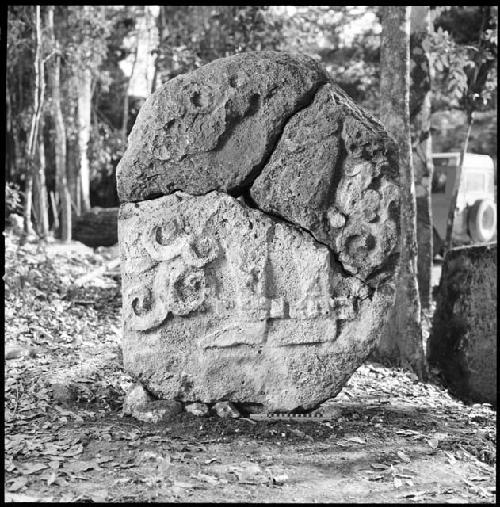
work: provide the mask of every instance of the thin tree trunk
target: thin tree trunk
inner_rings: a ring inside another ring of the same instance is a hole
[[[431,301],[431,277],[433,258],[433,228],[431,198],[431,188],[433,169],[431,127],[431,69],[430,54],[424,43],[432,29],[430,6],[412,6],[411,17],[411,28],[410,51],[412,59],[410,94],[410,118],[412,129],[412,141],[417,213],[418,275],[418,285],[422,309],[428,309]]]
[[[122,139],[125,147],[127,144],[128,125],[129,113],[129,96],[130,82],[133,76],[137,61],[138,57],[139,41],[139,32],[137,32],[137,37],[133,62],[130,77],[125,80],[124,87],[123,114],[122,127]]]
[[[79,183],[79,191],[81,198],[81,209],[84,212],[90,209],[90,172],[89,161],[87,153],[88,144],[90,139],[91,121],[91,94],[92,78],[90,69],[86,67],[79,70],[78,118],[78,137],[79,159],[80,162],[78,184]]]
[[[56,238],[59,230],[59,222],[58,201],[56,201],[56,196],[54,192],[50,190],[49,195],[49,199],[51,204],[52,212],[54,219],[53,224],[53,228]]]
[[[34,63],[35,69],[35,84],[33,106],[33,113],[27,147],[27,154],[25,178],[25,192],[24,215],[24,233],[28,236],[33,234],[33,228],[31,218],[33,209],[32,205],[33,191],[34,161],[40,116],[41,112],[40,91],[40,83],[43,78],[40,74],[41,51],[42,41],[41,27],[40,6],[35,6],[35,59]]]
[[[67,139],[61,105],[60,88],[60,51],[59,42],[55,39],[54,24],[54,6],[48,6],[48,11],[47,18],[48,30],[56,53],[54,57],[53,65],[50,74],[50,83],[52,99],[52,113],[54,121],[55,132],[54,135],[56,192],[58,196],[59,205],[59,209],[55,218],[58,224],[57,231],[57,236],[65,242],[71,242],[71,200],[68,187],[66,147]]]
[[[381,48],[381,120],[396,140],[399,147],[399,156],[401,191],[401,254],[398,272],[395,303],[380,342],[378,352],[385,359],[410,368],[422,379],[426,374],[421,327],[421,312],[417,276],[416,211],[415,191],[410,136],[409,101],[410,60],[409,53],[409,29],[411,6],[383,6]]]
[[[48,223],[48,200],[46,183],[45,172],[46,167],[45,158],[44,133],[44,117],[43,114],[40,118],[38,133],[38,166],[37,177],[35,180],[37,185],[38,207],[38,215],[39,219],[38,228],[38,233],[41,238],[47,238],[49,226]],[[41,93],[43,98],[43,91],[44,87],[43,85]]]
[[[156,22],[157,31],[158,35],[158,44],[156,56],[154,66],[154,71],[151,88],[151,94],[154,93],[157,87],[157,82],[159,78],[159,66],[161,59],[160,55],[162,46],[162,39],[165,26],[165,17],[164,6],[159,6],[159,10]]]

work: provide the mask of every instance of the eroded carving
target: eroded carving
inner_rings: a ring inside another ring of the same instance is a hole
[[[161,211],[153,214],[153,218],[137,215],[135,221],[143,220],[146,224],[139,231],[138,238],[150,259],[144,259],[146,263],[157,261],[157,265],[143,284],[134,284],[127,288],[125,300],[126,319],[132,330],[145,331],[158,327],[168,316],[185,316],[194,312],[210,311],[221,317],[230,317],[238,320],[202,338],[203,347],[227,347],[238,344],[254,344],[265,339],[265,326],[261,323],[271,319],[279,319],[354,318],[354,298],[343,298],[351,307],[351,312],[345,312],[346,303],[338,304],[339,298],[332,299],[329,252],[325,249],[316,263],[310,262],[306,252],[302,258],[289,251],[288,259],[281,247],[288,239],[289,231],[243,206],[232,198],[214,193],[204,199],[212,202],[203,217],[203,204],[186,196],[179,201],[179,194],[166,199],[165,206],[160,206]],[[220,201],[237,216],[239,227],[218,227],[219,240],[209,234],[216,229],[207,229],[207,223],[213,221],[221,207],[213,206],[213,201]],[[227,267],[223,272],[222,284],[207,287],[206,267],[212,262],[224,262]],[[294,279],[287,279],[287,274],[277,275],[290,259],[295,263]],[[292,294],[288,297],[273,294],[282,284],[292,288]],[[253,236],[241,238],[251,232]],[[319,342],[315,337],[312,343]]]

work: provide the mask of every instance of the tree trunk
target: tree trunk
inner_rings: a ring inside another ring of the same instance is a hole
[[[48,217],[48,199],[45,174],[46,163],[45,158],[44,133],[44,118],[41,114],[38,132],[38,164],[37,177],[35,178],[36,188],[38,214],[39,221],[37,225],[37,229],[38,235],[42,238],[46,238],[48,235],[49,224]],[[44,86],[43,85],[41,93],[43,98],[43,90]],[[43,71],[43,63],[42,65],[41,71]]]
[[[399,157],[401,190],[401,253],[395,303],[380,342],[378,352],[384,359],[402,366],[410,367],[421,379],[425,374],[425,359],[423,349],[421,326],[421,313],[417,276],[416,211],[415,191],[410,136],[409,99],[410,60],[409,53],[409,27],[411,6],[384,6],[382,20],[381,49],[381,120],[396,140],[400,150]]]
[[[124,83],[123,115],[122,124],[122,138],[124,147],[126,148],[127,144],[128,129],[129,109],[129,96],[130,82],[133,76],[137,61],[138,57],[139,43],[139,35],[137,35],[134,57],[130,77],[127,78]]]
[[[35,70],[35,80],[32,121],[27,146],[27,150],[25,180],[24,226],[24,233],[28,236],[33,234],[33,229],[31,217],[33,209],[32,205],[33,189],[34,163],[34,159],[37,141],[40,116],[41,112],[40,91],[40,83],[43,78],[40,74],[41,51],[42,39],[41,29],[40,6],[35,6],[35,20],[34,24],[35,30],[35,58],[34,62]]]
[[[54,6],[48,6],[47,24],[49,33],[56,53],[54,57],[53,65],[49,75],[52,100],[52,113],[54,121],[55,130],[54,135],[56,192],[58,196],[59,206],[57,221],[60,225],[57,235],[63,242],[71,242],[71,200],[68,187],[66,147],[67,139],[61,105],[60,90],[60,51],[59,42],[56,40],[54,30]]]
[[[429,309],[431,297],[431,277],[433,258],[433,229],[431,199],[431,187],[433,170],[431,128],[431,72],[430,54],[425,42],[432,28],[429,6],[412,6],[411,17],[411,27],[410,50],[412,62],[410,94],[410,118],[412,129],[412,139],[413,159],[417,213],[418,274],[418,285],[422,309]]]
[[[78,71],[79,81],[78,108],[78,138],[79,160],[80,162],[78,184],[79,182],[79,192],[81,196],[81,209],[84,212],[90,209],[90,170],[87,152],[88,143],[90,139],[91,123],[91,92],[92,78],[90,69],[86,67]]]

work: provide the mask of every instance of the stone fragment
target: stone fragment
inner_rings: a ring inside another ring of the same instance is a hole
[[[180,402],[173,400],[155,400],[141,405],[135,406],[132,410],[132,416],[137,419],[143,422],[156,423],[169,421],[173,417],[180,413],[182,410],[182,405]]]
[[[214,407],[214,409],[217,415],[222,418],[238,418],[242,415],[240,413],[233,403],[225,401],[223,402],[217,402]]]
[[[438,292],[432,327],[427,347],[429,363],[441,370],[451,392],[465,401],[486,402],[496,406],[497,400],[497,244],[489,244],[455,248],[449,251],[445,257]]]
[[[134,409],[139,406],[153,401],[153,398],[151,396],[141,384],[136,384],[127,394],[125,397],[123,407],[123,413],[126,415],[131,415]]]
[[[203,417],[207,416],[209,412],[209,408],[206,404],[202,403],[198,403],[194,403],[186,404],[184,408],[186,412],[187,412],[199,417]]]
[[[261,210],[281,217],[311,232],[316,239],[329,247],[336,255],[346,270],[365,279],[383,265],[391,255],[397,254],[399,213],[399,201],[397,148],[380,123],[358,107],[335,85],[328,83],[321,87],[310,105],[290,118],[269,160],[250,190],[251,197]]]
[[[138,203],[122,204],[119,217],[124,325],[123,354],[125,368],[142,381],[156,397],[191,402],[213,403],[220,400],[261,405],[268,411],[312,408],[339,392],[348,378],[370,353],[385,322],[386,311],[393,303],[394,288],[391,276],[374,291],[358,278],[346,276],[325,245],[319,243],[308,233],[292,225],[276,220],[230,196],[215,191],[197,198],[177,191],[171,195]]]
[[[214,61],[192,72],[180,75],[170,80],[149,97],[141,109],[129,138],[128,148],[117,168],[117,182],[118,194],[121,201],[138,201],[180,190],[193,194],[203,194],[211,190],[219,190],[233,193],[246,186],[260,170],[278,138],[287,119],[311,101],[317,88],[327,81],[326,72],[310,57],[279,52],[263,51],[243,53]]]

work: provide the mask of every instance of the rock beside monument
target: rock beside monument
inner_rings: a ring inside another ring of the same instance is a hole
[[[186,412],[190,413],[198,417],[203,417],[208,416],[209,412],[209,408],[206,404],[202,403],[198,403],[194,403],[186,404],[184,408]]]
[[[136,408],[142,405],[144,405],[154,400],[153,399],[143,386],[137,383],[127,394],[125,397],[122,412],[126,415],[131,415]]]
[[[180,402],[173,400],[155,400],[133,408],[131,414],[134,418],[143,422],[156,423],[167,422],[177,415],[182,411],[182,405]]]
[[[150,96],[141,109],[129,138],[128,148],[117,168],[117,187],[121,202],[137,201],[182,190],[195,195],[217,190],[233,193],[246,186],[264,164],[289,117],[310,102],[319,86],[327,81],[326,72],[312,59],[304,56],[270,51],[244,53],[214,61],[192,72],[175,77]]]
[[[240,413],[233,403],[225,401],[223,402],[219,402],[215,404],[214,409],[217,415],[222,418],[237,418],[242,417]]]
[[[448,252],[444,261],[431,334],[428,343],[428,356],[430,364],[440,369],[452,393],[466,401],[497,403],[497,243],[492,244],[455,248]]]

